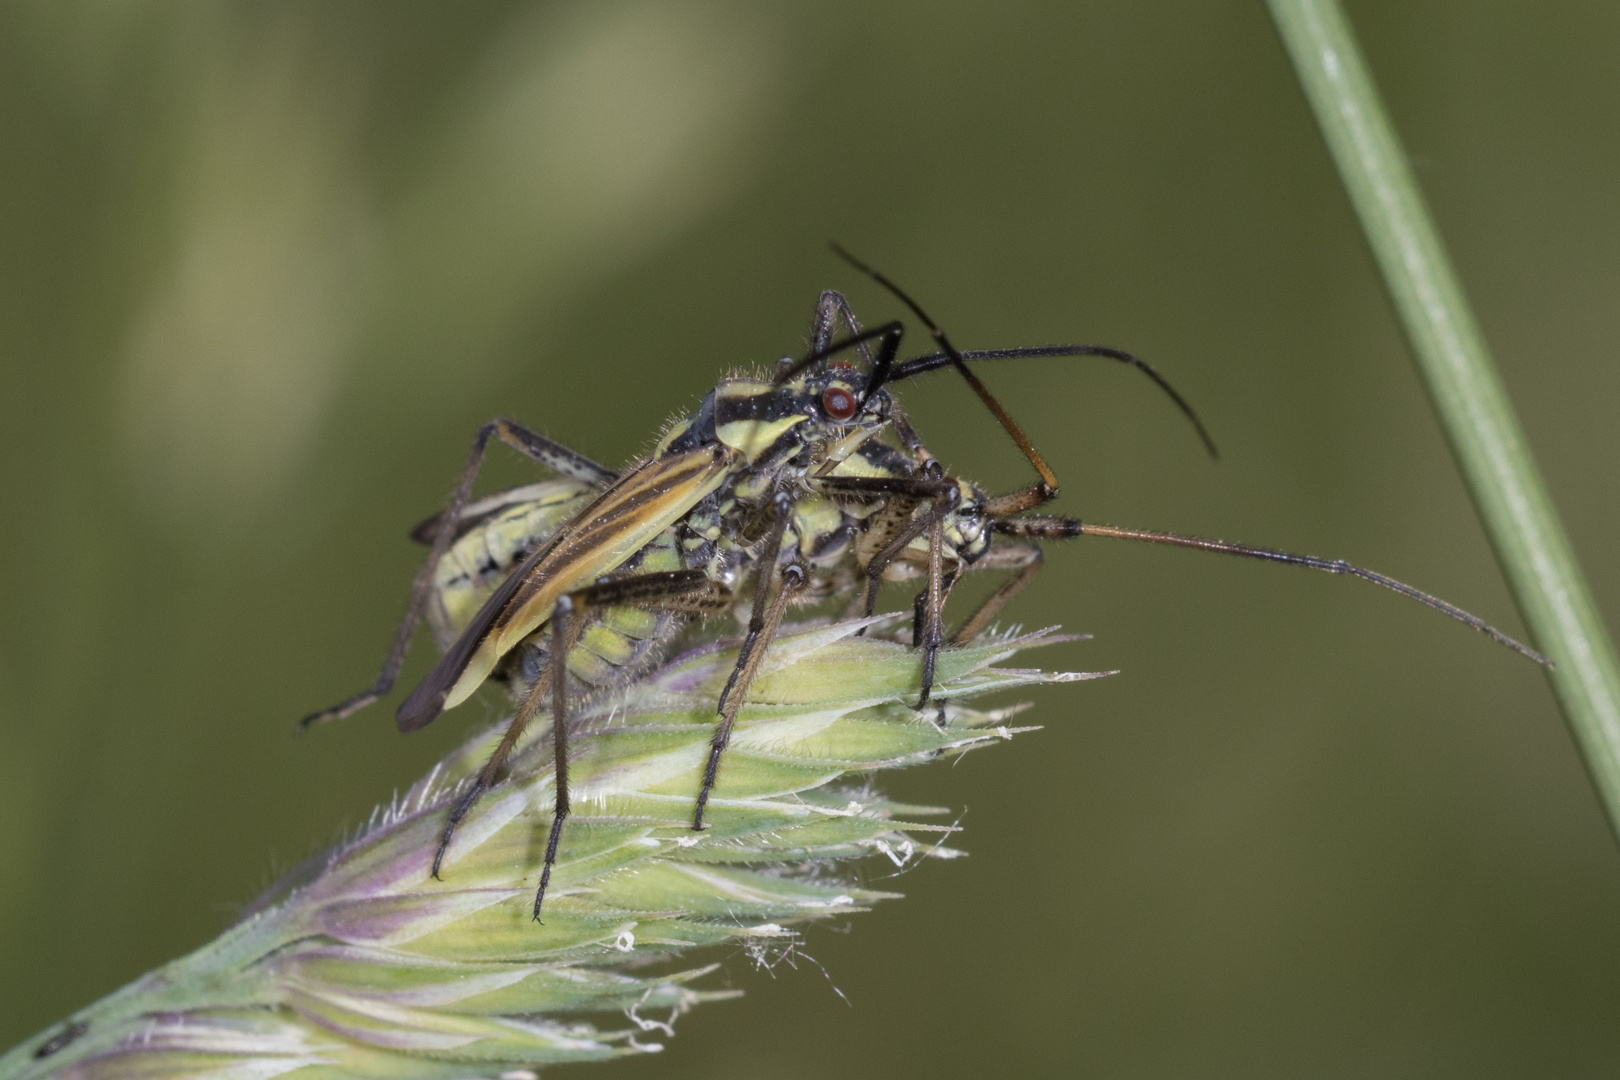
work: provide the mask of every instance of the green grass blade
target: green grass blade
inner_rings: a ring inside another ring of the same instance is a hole
[[[1620,676],[1613,650],[1477,325],[1337,0],[1268,0],[1268,5],[1380,267],[1430,395],[1524,619],[1538,647],[1558,665],[1547,675],[1616,831],[1620,834]]]

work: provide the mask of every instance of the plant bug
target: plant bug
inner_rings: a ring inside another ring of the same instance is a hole
[[[808,585],[807,563],[782,546],[803,497],[821,476],[832,473],[889,423],[889,395],[867,391],[866,375],[851,365],[824,364],[775,381],[728,378],[711,390],[695,413],[668,430],[652,453],[620,474],[510,420],[495,420],[481,428],[446,509],[436,520],[430,553],[413,583],[407,613],[374,686],[332,708],[305,718],[303,726],[348,715],[388,692],[398,675],[416,623],[447,590],[435,591],[437,571],[463,526],[474,481],[490,439],[498,439],[577,485],[581,506],[546,523],[534,549],[508,570],[474,613],[444,620],[444,628],[466,617],[438,663],[401,704],[395,716],[402,731],[415,731],[470,695],[517,650],[550,629],[549,671],[538,671],[502,742],[450,816],[435,863],[436,873],[458,821],[490,783],[550,689],[558,769],[555,816],[534,909],[538,915],[568,807],[566,673],[584,634],[616,611],[636,610],[677,615],[723,610],[733,605],[746,571],[756,568],[749,632],[736,668],[721,698],[722,729],[728,732],[786,605]],[[673,552],[676,560],[653,570],[654,556]],[[648,637],[663,638],[669,631],[655,628]],[[832,321],[818,311],[819,326]],[[693,823],[701,826],[701,802]]]
[[[418,730],[491,678],[521,671],[522,702],[489,761],[452,810],[433,863],[436,877],[459,820],[491,784],[549,690],[556,775],[555,811],[533,909],[538,920],[563,826],[569,812],[567,675],[605,687],[637,669],[691,615],[732,609],[751,576],[753,599],[737,663],[718,701],[718,722],[696,800],[692,826],[699,831],[739,709],[789,604],[860,589],[859,605],[871,614],[880,582],[921,575],[927,582],[914,604],[913,642],[922,652],[918,709],[929,703],[939,649],[972,640],[1037,573],[1043,559],[1035,540],[1097,535],[1190,547],[1361,577],[1435,608],[1544,664],[1541,656],[1457,607],[1410,586],[1345,562],[1191,537],[1028,515],[1058,494],[1057,476],[967,363],[972,360],[1097,355],[1135,366],[1162,388],[1191,421],[1213,456],[1214,445],[1191,407],[1152,367],[1131,354],[1098,346],[1057,346],[961,353],[918,305],[888,279],[837,248],[840,254],[897,296],[927,328],[941,351],[899,363],[904,327],[897,321],[863,331],[840,293],[823,292],[812,326],[812,349],[802,360],[781,362],[772,380],[728,379],[715,386],[693,415],[670,428],[650,455],[618,474],[515,422],[497,419],[481,429],[445,511],[415,531],[432,544],[387,661],[372,688],[302,722],[306,725],[350,714],[388,692],[397,677],[415,624],[426,615],[444,653],[395,713],[401,731]],[[996,498],[944,472],[892,398],[886,387],[945,366],[955,367],[1017,444],[1040,477],[1030,486]],[[563,480],[469,502],[471,488],[492,436],[561,474]],[[947,641],[943,628],[943,605],[960,575],[977,568],[1015,571]],[[853,349],[867,361],[864,369],[831,359]],[[470,536],[469,561],[451,545]],[[898,448],[879,440],[892,431]],[[833,340],[840,322],[850,334]]]

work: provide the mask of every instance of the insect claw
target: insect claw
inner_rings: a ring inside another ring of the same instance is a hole
[[[297,732],[302,734],[314,725],[344,718],[377,701],[381,695],[374,690],[370,690],[353,696],[330,708],[306,715],[298,721]]]
[[[542,923],[541,914],[543,901],[549,881],[550,866],[546,866],[543,871],[536,895],[532,911],[532,920],[537,923]]]

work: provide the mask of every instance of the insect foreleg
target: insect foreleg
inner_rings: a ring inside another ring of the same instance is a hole
[[[912,643],[918,646],[923,641],[926,629],[929,594],[929,589],[925,586],[913,599]],[[957,566],[946,570],[943,575],[941,604],[948,602],[949,595],[961,576],[961,567]]]
[[[917,538],[930,530],[936,521],[942,522],[944,517],[955,507],[960,497],[960,489],[955,485],[944,482],[943,469],[936,460],[931,460],[924,465],[928,475],[920,480],[934,483],[933,503],[928,513],[920,517],[916,517],[893,537],[869,562],[866,569],[866,582],[862,605],[865,617],[870,617],[875,611],[877,591],[887,567]],[[879,482],[888,483],[888,478],[876,478]]]
[[[986,500],[983,507],[984,515],[993,518],[999,518],[1031,510],[1051,500],[1054,496],[1039,484],[1035,484],[1008,494],[994,497]]]
[[[889,419],[892,428],[905,450],[917,456],[923,461],[933,460],[933,456],[926,448],[920,436],[912,425],[896,398],[891,395]]]
[[[937,500],[958,495],[955,484],[943,478],[942,468],[930,457],[924,464],[926,476],[816,477],[813,485],[819,493],[835,498],[885,497],[882,506],[864,524],[860,544],[863,552],[877,551],[865,569],[867,583],[863,593],[850,604],[850,616],[860,611],[869,617],[875,609],[877,585],[892,559],[927,528],[926,522],[917,522],[913,517],[917,504],[926,499]]]
[[[778,491],[772,501],[774,521],[759,558],[759,572],[747,634],[739,652],[738,660],[719,698],[716,710],[724,716],[728,699],[737,685],[741,674],[748,666],[750,657],[756,648],[766,622],[770,582],[775,576],[775,568],[786,530],[792,515],[794,500],[789,493]],[[738,693],[746,694],[746,684]],[[699,822],[701,815],[701,801],[699,807]]]
[[[722,719],[711,742],[711,749],[694,813],[693,830],[701,830],[704,810],[716,779],[720,758],[729,742],[731,729],[758,666],[758,659],[769,645],[785,609],[789,595],[804,584],[804,572],[795,565],[784,569],[782,584],[774,605],[770,603],[770,588],[786,531],[794,510],[795,500],[790,492],[778,490],[772,497],[773,524],[758,558],[759,569],[747,634],[739,650],[738,659],[719,698],[717,709]],[[788,570],[795,570],[797,584],[790,590]]]
[[[789,365],[779,365],[773,377],[773,385],[780,386],[814,364],[875,339],[882,339],[879,362],[881,363],[883,350],[888,350],[889,362],[883,366],[885,371],[889,370],[904,334],[904,326],[896,320],[880,326],[862,331],[842,340],[834,342],[823,349],[815,350]],[[868,382],[868,391],[876,389],[877,383]]]
[[[331,708],[305,716],[299,723],[300,731],[322,722],[346,717],[387,694],[398,678],[416,626],[426,608],[432,588],[434,571],[453,541],[491,436],[496,438],[526,456],[569,477],[603,488],[614,481],[617,475],[571,449],[510,420],[498,418],[481,427],[448,502],[440,515],[430,551],[412,582],[407,608],[374,685]]]
[[[711,741],[711,747],[695,809],[692,829],[699,831],[703,829],[703,815],[716,781],[721,757],[729,743],[735,721],[770,643],[773,639],[790,600],[804,585],[806,578],[804,569],[795,563],[783,567],[781,585],[773,601],[762,611],[758,629],[751,623],[745,650],[739,657],[739,665],[727,687],[731,695],[724,700],[720,722]],[[768,580],[760,585],[760,596],[765,593]],[[756,612],[761,609],[756,600]]]
[[[863,330],[843,293],[828,288],[819,295],[812,321],[810,344],[812,354],[821,353],[830,347],[835,338],[837,324],[841,322],[852,337],[861,334]],[[868,345],[863,341],[857,347],[869,370],[874,362]]]

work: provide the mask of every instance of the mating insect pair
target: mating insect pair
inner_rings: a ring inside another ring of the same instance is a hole
[[[1437,608],[1539,661],[1538,655],[1452,605],[1390,579],[1342,562],[1187,537],[1027,514],[1057,495],[1057,479],[1028,439],[969,368],[969,361],[1047,356],[1100,355],[1137,366],[1165,390],[1210,442],[1192,410],[1152,368],[1129,354],[1096,346],[1060,346],[963,353],[920,308],[877,272],[849,259],[893,292],[928,328],[940,351],[900,363],[901,323],[861,330],[842,295],[824,292],[813,320],[810,354],[798,362],[783,361],[771,380],[726,379],[707,395],[695,413],[671,428],[650,455],[619,474],[508,420],[483,427],[446,509],[413,533],[432,547],[413,584],[410,606],[374,687],[302,723],[309,724],[347,715],[389,692],[416,624],[425,615],[445,653],[396,713],[402,732],[422,728],[495,675],[522,689],[521,704],[496,750],[449,815],[434,862],[436,877],[457,825],[480,795],[499,780],[500,768],[549,692],[555,757],[555,810],[533,911],[538,919],[569,806],[567,675],[592,686],[615,686],[643,667],[692,615],[732,610],[752,592],[750,619],[735,668],[717,703],[719,719],[696,799],[692,826],[699,830],[736,717],[789,603],[860,591],[858,606],[871,613],[881,581],[921,577],[926,583],[915,604],[913,643],[921,653],[918,708],[928,703],[939,649],[974,638],[1041,567],[1038,539],[1101,535],[1200,548],[1360,576]],[[945,365],[957,369],[1013,438],[1040,476],[1027,488],[995,498],[946,472],[921,442],[887,387]],[[472,485],[493,436],[563,477],[469,503]],[[1014,571],[947,642],[942,622],[946,598],[963,573],[977,568]]]

